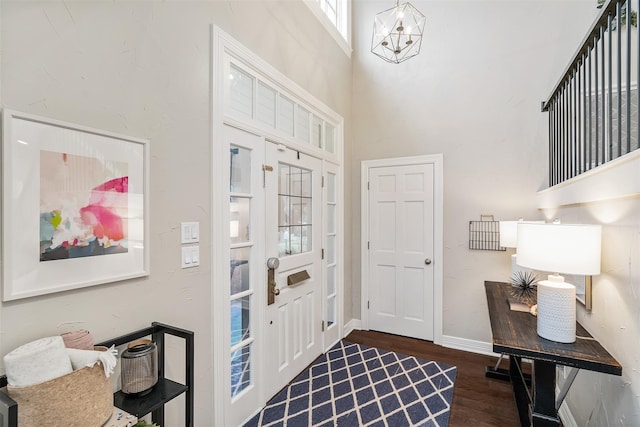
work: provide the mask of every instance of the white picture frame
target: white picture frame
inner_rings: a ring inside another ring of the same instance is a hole
[[[2,301],[8,301],[130,279],[149,275],[149,141],[6,109],[3,113],[2,172]]]

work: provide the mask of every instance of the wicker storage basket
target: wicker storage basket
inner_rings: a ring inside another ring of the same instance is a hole
[[[7,391],[10,397],[18,403],[18,423],[20,427],[33,427],[54,426],[75,427],[102,426],[112,416],[113,406],[113,393],[110,379],[106,378],[102,365],[99,361],[92,368],[86,367],[82,368],[65,375],[36,385],[21,387],[7,386]]]

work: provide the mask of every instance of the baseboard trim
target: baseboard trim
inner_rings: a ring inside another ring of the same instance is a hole
[[[362,328],[362,324],[361,319],[352,319],[344,325],[343,331],[344,337],[345,337],[355,330],[359,330]]]
[[[499,354],[492,352],[492,343],[467,339],[451,336],[443,335],[440,345],[444,347],[480,354],[487,355],[495,357],[499,357]],[[361,319],[352,319],[345,324],[343,329],[345,337],[355,330],[362,330],[362,323]]]
[[[444,347],[480,354],[487,355],[495,357],[499,357],[499,354],[493,352],[492,349],[493,348],[492,343],[467,339],[451,336],[443,335],[442,338],[441,345]]]

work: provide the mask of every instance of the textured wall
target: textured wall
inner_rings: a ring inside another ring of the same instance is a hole
[[[360,160],[437,153],[445,155],[445,283],[444,332],[448,335],[489,342],[490,336],[482,285],[484,279],[506,279],[510,261],[505,253],[476,252],[467,250],[467,222],[489,212],[501,219],[540,217],[533,196],[544,184],[546,173],[546,115],[538,111],[595,14],[594,1],[412,1],[427,17],[427,29],[422,55],[400,65],[387,64],[368,53],[373,14],[389,7],[389,2],[355,0],[353,84],[351,91],[352,65],[301,3],[288,1],[94,2],[0,1],[1,32],[0,101],[4,107],[140,137],[151,139],[151,277],[2,304],[0,349],[4,353],[25,341],[79,327],[91,329],[99,340],[160,320],[197,331],[196,419],[206,424],[211,418],[211,303],[210,240],[209,129],[209,24],[217,25],[345,117],[347,147],[345,151],[347,224],[345,319],[360,318],[359,262]],[[638,201],[616,202],[627,214],[604,228],[607,246],[616,248],[606,262],[615,273],[596,278],[594,311],[584,322],[621,362],[628,377],[620,379],[580,373],[581,388],[594,387],[569,397],[582,426],[594,410],[593,425],[606,418],[612,425],[624,416],[626,425],[638,424],[637,409],[620,412],[622,408],[637,408],[636,377],[638,345],[637,265],[626,261],[638,259]],[[201,221],[201,267],[191,270],[179,269],[179,222]],[[586,220],[595,214],[578,207],[561,215]],[[181,412],[177,404],[171,412]]]
[[[303,3],[286,1],[190,1],[186,2],[141,1],[115,2],[1,1],[1,98],[3,107],[124,134],[150,139],[151,276],[144,278],[1,304],[1,350],[3,354],[30,340],[79,328],[90,329],[98,341],[143,327],[155,319],[196,331],[196,425],[211,425],[213,396],[211,307],[217,284],[211,284],[211,245],[218,244],[210,226],[211,209],[210,68],[210,25],[214,23],[339,113],[349,123],[351,79],[351,61],[334,42]],[[200,221],[200,268],[180,270],[179,224],[183,221]],[[168,425],[180,425],[182,398],[169,411]],[[169,368],[178,379],[182,369],[178,364]]]
[[[623,377],[600,374],[586,371],[579,372],[568,396],[567,403],[578,425],[591,427],[614,426],[640,426],[640,335],[640,196],[636,195],[627,198],[568,207],[546,212],[550,217],[558,217],[565,223],[586,223],[603,224],[601,274],[593,277],[593,309],[589,313],[579,306],[578,319],[623,366]],[[561,384],[563,378],[561,371],[558,377]]]
[[[483,286],[483,280],[508,280],[510,273],[510,258],[505,252],[468,251],[468,221],[480,219],[480,214],[493,214],[497,219],[512,220],[522,217],[533,219],[542,217],[535,207],[535,193],[546,183],[547,115],[540,112],[540,103],[548,96],[597,13],[594,3],[585,1],[411,1],[427,18],[421,54],[399,65],[386,63],[369,52],[374,14],[390,7],[387,1],[354,1],[354,67],[352,191],[354,195],[353,256],[355,263],[360,263],[359,180],[360,162],[367,159],[444,153],[444,261],[444,281],[444,335],[489,342],[490,331]],[[354,318],[360,313],[360,288],[354,285]],[[353,268],[353,283],[360,283],[360,269]]]
[[[578,315],[581,322],[623,364],[623,377],[617,377],[583,371],[579,373],[568,397],[569,408],[579,426],[640,425],[639,376],[640,330],[640,200],[637,195],[626,199],[568,207],[543,213],[537,209],[535,193],[546,186],[547,113],[540,113],[540,102],[546,98],[585,35],[597,11],[592,1],[459,1],[453,2],[411,1],[427,18],[426,36],[419,56],[399,65],[386,64],[369,53],[370,33],[374,14],[389,7],[388,3],[356,1],[353,6],[358,20],[355,26],[352,193],[359,195],[359,161],[369,159],[437,153],[444,153],[445,188],[444,261],[444,334],[452,336],[490,342],[490,331],[482,283],[486,279],[508,279],[510,265],[506,254],[467,250],[468,221],[488,212],[500,219],[559,217],[563,222],[600,223],[604,225],[602,274],[594,278],[594,308],[590,314],[579,308]],[[353,260],[359,260],[359,200],[354,202]],[[359,313],[359,287],[354,285],[354,313]],[[354,268],[354,283],[359,283],[359,269]]]

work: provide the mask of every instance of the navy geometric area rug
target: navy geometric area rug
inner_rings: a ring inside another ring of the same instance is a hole
[[[342,340],[320,358],[287,387],[270,400],[262,411],[246,423],[243,427],[283,427],[316,426],[320,427],[347,426],[396,427],[412,426],[444,427],[448,425],[456,372],[456,367],[348,342]]]

